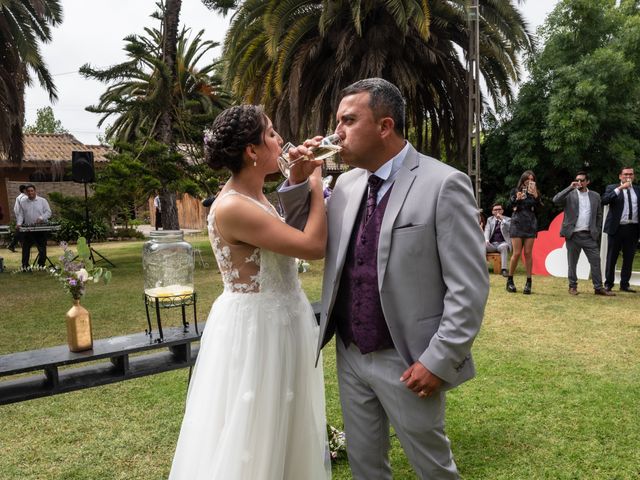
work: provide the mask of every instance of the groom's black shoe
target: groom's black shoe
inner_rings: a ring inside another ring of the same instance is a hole
[[[636,293],[636,290],[632,289],[629,287],[620,287],[620,291],[626,292],[629,293]]]

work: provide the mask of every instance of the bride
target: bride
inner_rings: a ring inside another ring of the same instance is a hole
[[[242,105],[228,108],[216,118],[211,129],[205,132],[206,161],[215,169],[226,167],[233,173],[213,204],[208,217],[209,238],[223,279],[224,291],[214,303],[207,322],[187,396],[186,409],[170,475],[171,480],[302,480],[326,479],[331,477],[326,432],[323,375],[321,366],[314,367],[318,328],[312,309],[299,283],[295,258],[320,259],[324,254],[327,233],[322,181],[317,167],[322,161],[313,160],[300,167],[316,170],[310,179],[310,210],[307,222],[302,231],[287,225],[262,192],[265,176],[278,171],[277,162],[283,141],[260,106]],[[299,146],[299,152],[310,153],[305,146]]]

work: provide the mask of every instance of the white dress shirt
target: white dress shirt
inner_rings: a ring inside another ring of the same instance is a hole
[[[32,200],[28,198],[21,200],[16,222],[17,225],[33,225],[39,223],[48,221],[52,213],[47,200],[41,197],[37,196]]]
[[[623,190],[616,188],[615,190],[616,194],[622,194],[624,200],[622,214],[620,220],[620,224],[623,225],[630,223],[638,223],[638,199],[636,195],[633,187]],[[632,218],[630,221],[628,217],[629,213],[629,198],[627,195],[627,191],[630,193],[632,210]]]
[[[589,191],[582,192],[578,190],[579,208],[578,212],[579,212],[577,220],[574,228],[574,232],[585,231],[589,231],[590,222],[591,214],[591,209],[589,197]]]

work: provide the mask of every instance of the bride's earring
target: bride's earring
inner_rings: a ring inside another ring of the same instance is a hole
[[[257,162],[255,158],[254,159],[253,166],[256,167],[257,166]]]

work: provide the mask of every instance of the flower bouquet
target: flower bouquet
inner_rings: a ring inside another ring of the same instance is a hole
[[[64,290],[70,293],[74,301],[73,307],[66,313],[67,341],[71,352],[77,352],[92,349],[93,341],[90,313],[80,303],[80,299],[84,295],[87,283],[91,281],[97,283],[101,279],[106,284],[111,280],[111,272],[100,267],[96,267],[91,259],[90,249],[85,237],[79,237],[77,243],[77,255],[72,251],[66,242],[62,242],[63,253],[60,257],[61,267],[50,269],[50,273],[60,281]]]
[[[105,284],[108,284],[111,278],[111,272],[100,267],[96,267],[91,259],[91,255],[89,247],[84,237],[79,237],[77,243],[77,254],[72,251],[65,241],[60,244],[63,249],[63,253],[59,258],[62,266],[50,269],[50,273],[57,278],[61,282],[63,289],[70,293],[74,300],[78,300],[84,295],[87,282],[92,281],[96,283],[102,279]]]

